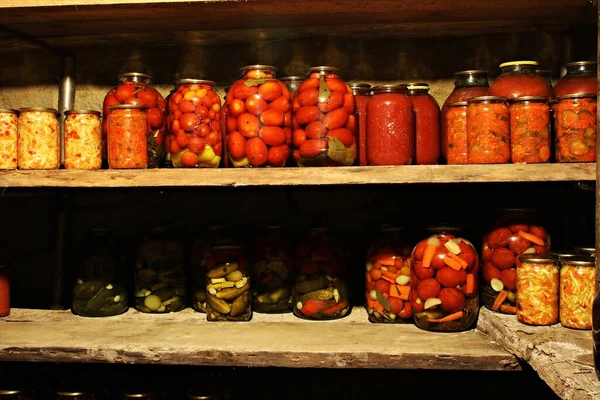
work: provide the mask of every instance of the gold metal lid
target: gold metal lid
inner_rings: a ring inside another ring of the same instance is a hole
[[[0,109],[0,113],[5,113],[18,114],[19,112],[18,110],[14,109]]]
[[[595,93],[576,93],[574,94],[570,94],[557,97],[555,100],[558,101],[566,99],[571,99],[590,98],[597,98],[597,94]]]
[[[58,110],[57,110],[53,108],[37,108],[33,107],[35,108],[21,108],[17,111],[20,113],[27,112],[50,112],[58,115]]]
[[[0,395],[11,395],[23,393],[19,390],[0,390]]]
[[[455,102],[448,105],[448,107],[460,107],[469,105],[467,101],[458,101],[460,102]]]
[[[409,91],[416,90],[423,90],[427,91],[430,90],[430,86],[426,83],[422,82],[417,82],[419,83],[408,83],[406,84],[407,88]]]
[[[98,116],[102,115],[100,111],[92,110],[68,110],[64,112],[64,115],[77,114],[93,114]]]
[[[206,84],[211,86],[215,86],[216,84],[214,81],[201,79],[196,79],[186,78],[184,79],[180,79],[175,81],[174,84],[176,86],[184,84]]]
[[[269,65],[256,64],[252,65],[248,65],[240,68],[240,71],[257,70],[271,70],[276,71],[277,69],[276,67]]]
[[[518,258],[521,262],[536,263],[555,263],[558,261],[558,257],[552,254],[522,254],[518,256]]]
[[[147,393],[134,393],[132,394],[124,394],[124,398],[140,398],[147,397],[151,394]]]
[[[480,75],[485,75],[485,76],[489,75],[489,72],[484,70],[465,70],[463,71],[459,71],[455,73],[454,74],[455,78],[457,76],[461,76]]]
[[[478,96],[480,97],[476,97],[468,99],[467,102],[469,103],[488,102],[492,103],[505,102],[508,100],[506,97],[496,96]]]
[[[146,74],[138,72],[129,72],[118,75],[118,79],[129,78],[140,78],[145,79],[150,81],[153,80],[153,76],[151,75]]]
[[[55,394],[62,396],[73,397],[78,396],[82,396],[85,394],[82,392],[58,392]]]
[[[502,68],[510,66],[526,65],[529,66],[538,66],[539,64],[538,62],[534,61],[513,61],[509,62],[501,63],[499,67]]]

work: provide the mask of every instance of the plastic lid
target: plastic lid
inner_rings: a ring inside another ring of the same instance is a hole
[[[309,74],[310,73],[317,72],[325,72],[338,74],[342,72],[341,68],[333,66],[316,66],[308,69]]]
[[[558,257],[552,254],[522,254],[518,256],[518,258],[521,262],[538,263],[555,263],[558,261]]]
[[[501,63],[499,67],[502,68],[510,66],[526,65],[533,66],[538,66],[539,64],[538,62],[534,61],[513,61],[509,62]]]
[[[0,109],[0,113],[5,113],[18,114],[19,112],[18,110],[12,109]]]
[[[58,114],[58,110],[57,110],[53,108],[21,108],[17,111],[20,113],[25,112],[51,112],[55,114]]]
[[[240,71],[253,70],[271,70],[276,71],[277,69],[276,67],[269,65],[256,64],[252,65],[248,65],[240,68]]]
[[[484,70],[465,70],[463,71],[459,71],[455,73],[454,72],[454,76],[473,75],[489,75],[489,72]]]
[[[64,115],[77,114],[93,114],[98,116],[102,115],[100,111],[92,110],[68,110],[64,112]]]
[[[109,106],[109,110],[116,109],[144,109],[148,108],[144,105],[124,104],[119,104],[117,105],[113,105]]]
[[[577,93],[573,94],[570,94],[558,97],[554,100],[558,101],[566,99],[571,99],[590,98],[597,98],[597,94],[595,93]]]
[[[215,86],[216,84],[214,81],[201,79],[196,79],[186,78],[184,79],[180,79],[175,81],[174,84],[176,86],[184,84],[206,84],[211,86]]]
[[[468,99],[467,101],[468,103],[487,102],[506,102],[508,99],[506,97],[496,96],[479,96],[481,97],[476,97]]]
[[[151,80],[153,80],[153,76],[151,75],[146,74],[138,72],[128,72],[118,75],[118,77],[119,79],[124,78],[141,78]]]
[[[458,101],[460,102],[455,102],[448,105],[448,107],[452,107],[467,106],[468,104],[468,102],[466,101]]]
[[[535,102],[548,102],[550,99],[548,97],[538,96],[521,96],[523,97],[518,97],[509,99],[510,102],[524,102],[528,101]]]

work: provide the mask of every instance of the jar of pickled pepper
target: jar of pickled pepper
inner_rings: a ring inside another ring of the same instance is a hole
[[[510,134],[509,111],[506,97],[489,96],[475,97],[468,100],[467,117],[467,155],[469,164],[501,164],[510,162]]]
[[[556,162],[596,162],[596,140],[597,128],[596,124],[597,118],[597,95],[594,93],[587,94],[583,93],[557,97],[557,101],[553,106],[556,135]]]
[[[17,148],[18,154],[17,161],[19,169],[58,169],[60,166],[60,130],[58,118],[58,110],[49,108],[23,108],[19,110],[18,125],[18,141]]]
[[[594,258],[588,257],[580,257],[572,257],[559,260],[560,267],[560,321],[563,326],[576,329],[592,329],[592,313],[594,297],[596,292],[596,274]]]
[[[354,97],[350,88],[339,76],[341,69],[334,67],[328,66],[310,67],[308,77],[299,88],[292,102],[293,114],[293,142],[294,148],[293,155],[297,165],[301,167],[322,166],[348,166],[354,164],[357,153],[356,136],[358,128],[358,124]]]
[[[527,96],[539,96],[549,98],[554,98],[553,91],[544,78],[536,74],[538,63],[534,61],[513,61],[500,64],[501,74],[491,85],[487,94],[490,96],[497,96],[509,98],[513,98]]]
[[[102,165],[102,138],[101,113],[93,110],[69,110],[65,111],[64,128],[64,165],[66,169],[80,169],[89,170],[100,169]]]
[[[17,151],[18,133],[18,111],[11,109],[0,109],[0,169],[6,170],[15,169],[17,168],[17,159],[18,155]]]
[[[225,144],[230,163],[235,167],[284,167],[289,159],[292,136],[292,121],[289,90],[283,83],[275,78],[276,67],[264,65],[251,65],[241,68],[242,78],[235,82],[227,92],[226,101],[227,115],[226,126],[227,130]]]
[[[350,83],[350,87],[354,95],[358,117],[358,147],[359,149],[358,154],[359,166],[367,166],[366,145],[366,135],[367,113],[367,104],[371,96],[371,85],[367,83]]]
[[[597,93],[597,61],[578,61],[565,64],[564,66],[566,73],[556,84],[554,90],[556,97],[581,93]]]
[[[467,139],[467,111],[468,103],[464,101],[448,104],[444,117],[444,121],[446,140],[446,149],[444,153],[449,165],[464,164],[468,164]]]
[[[526,96],[511,99],[509,108],[510,122],[510,131],[511,159],[512,163],[544,163],[549,161],[551,144],[550,141],[550,107],[548,103],[549,99],[544,97]]]
[[[415,158],[414,163],[418,165],[431,165],[439,163],[440,153],[440,108],[436,100],[429,93],[430,89],[428,83],[408,83],[406,95],[411,99],[414,113],[415,125]]]
[[[301,76],[288,76],[284,77],[280,77],[279,80],[288,88],[290,96],[290,103],[295,93],[304,80],[305,78]]]
[[[556,256],[552,255],[522,254],[517,258],[520,262],[517,266],[517,306],[516,313],[518,321],[524,324],[542,326],[557,324],[559,320],[559,268],[557,264],[558,260]]]
[[[115,169],[143,169],[148,167],[148,144],[146,136],[147,130],[147,114],[143,105],[126,105],[115,105],[109,107],[107,120],[108,124],[107,140],[108,146],[108,163],[110,168]]]

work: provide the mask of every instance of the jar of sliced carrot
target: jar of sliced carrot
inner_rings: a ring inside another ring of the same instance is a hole
[[[560,259],[560,321],[563,326],[576,329],[592,329],[592,312],[593,302],[596,290],[596,280],[595,261],[590,257],[581,256]]]
[[[559,275],[558,258],[553,255],[522,254],[518,256],[517,277],[517,305],[516,314],[519,322],[530,325],[544,326],[556,324],[559,320]]]
[[[597,118],[596,112],[597,106],[597,95],[593,93],[589,94],[579,94],[567,95],[556,98],[557,102],[553,106],[556,135],[556,162],[596,162],[596,140],[597,128],[596,124]]]
[[[548,103],[549,99],[544,97],[527,96],[511,99],[509,111],[510,115],[510,129],[511,159],[513,163],[544,163],[549,161],[550,157],[550,108]]]
[[[469,164],[501,164],[510,162],[509,111],[506,97],[490,96],[484,96],[473,98],[468,100],[467,118],[467,155]]]

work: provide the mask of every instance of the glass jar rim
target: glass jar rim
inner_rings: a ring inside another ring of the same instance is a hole
[[[129,78],[140,78],[145,79],[149,81],[151,81],[154,79],[152,75],[142,73],[138,72],[129,72],[118,75],[118,79]]]
[[[252,70],[262,70],[260,71],[268,70],[277,71],[277,68],[273,66],[269,65],[261,64],[252,64],[254,65],[249,65],[241,67],[239,70],[242,72]]]
[[[513,61],[501,63],[499,66],[501,69],[506,67],[515,66],[537,66],[540,64],[536,61],[527,60],[521,61]]]
[[[570,62],[563,65],[564,68],[566,69],[570,67],[581,66],[588,66],[597,65],[597,61],[577,61],[573,62]]]
[[[429,91],[430,87],[428,83],[422,82],[412,82],[406,84],[408,92],[409,91]]]
[[[350,88],[353,89],[371,89],[372,87],[372,85],[368,83],[362,82],[352,82],[354,83],[349,83]]]
[[[470,104],[473,103],[483,103],[487,102],[492,103],[496,103],[505,102],[509,100],[505,97],[499,96],[481,96],[477,97],[470,98],[466,101]]]
[[[460,102],[456,102],[449,104],[448,103],[448,107],[458,107],[467,106],[468,104],[468,102],[466,101],[458,101]]]
[[[53,108],[38,108],[35,107],[31,108],[21,108],[17,111],[20,113],[27,112],[50,112],[58,115],[59,114],[58,110],[57,110]]]
[[[101,112],[96,110],[76,109],[72,110],[66,110],[64,113],[65,116],[72,114],[91,114],[99,116],[101,116]]]
[[[576,255],[575,256],[566,258],[565,260],[561,260],[563,266],[566,265],[587,266],[591,267],[595,267],[595,261],[592,257],[588,256]]]
[[[559,259],[564,258],[569,258],[579,256],[579,254],[575,251],[568,249],[560,249],[558,250],[551,250],[550,253],[558,257]]]
[[[216,84],[214,81],[201,79],[186,78],[180,79],[174,81],[173,85],[177,86],[185,84],[204,84],[212,86],[215,86]]]
[[[325,73],[325,72],[329,73],[340,74],[342,70],[341,68],[333,66],[313,66],[315,67],[311,67],[308,69],[308,73],[318,72],[321,73]]]
[[[144,105],[138,104],[140,105],[134,104],[116,104],[118,105],[113,105],[109,106],[109,110],[118,109],[145,109],[148,108]]]
[[[582,251],[588,253],[594,253],[594,255],[596,250],[595,247],[577,246],[572,247],[577,251]]]
[[[597,98],[597,94],[595,93],[573,93],[575,94],[570,94],[557,97],[555,101],[565,100],[566,99],[571,99],[592,98]]]
[[[523,96],[521,97],[511,98],[510,97],[509,102],[539,102],[548,103],[550,99],[550,98],[542,96]]]
[[[18,114],[19,112],[18,110],[14,109],[6,109],[0,108],[0,113],[5,113]]]
[[[372,87],[372,90],[373,94],[390,93],[404,93],[408,90],[406,84],[385,84],[383,85],[379,85]]]
[[[281,81],[302,81],[306,78],[305,77],[292,75],[294,76],[286,76],[278,78]]]
[[[487,77],[489,74],[489,72],[485,70],[465,70],[463,71],[459,71],[454,73],[455,78],[456,77],[461,76],[469,76],[480,75],[484,75]]]
[[[555,263],[558,261],[558,257],[552,254],[522,254],[517,256],[518,258],[521,262],[538,263]]]

